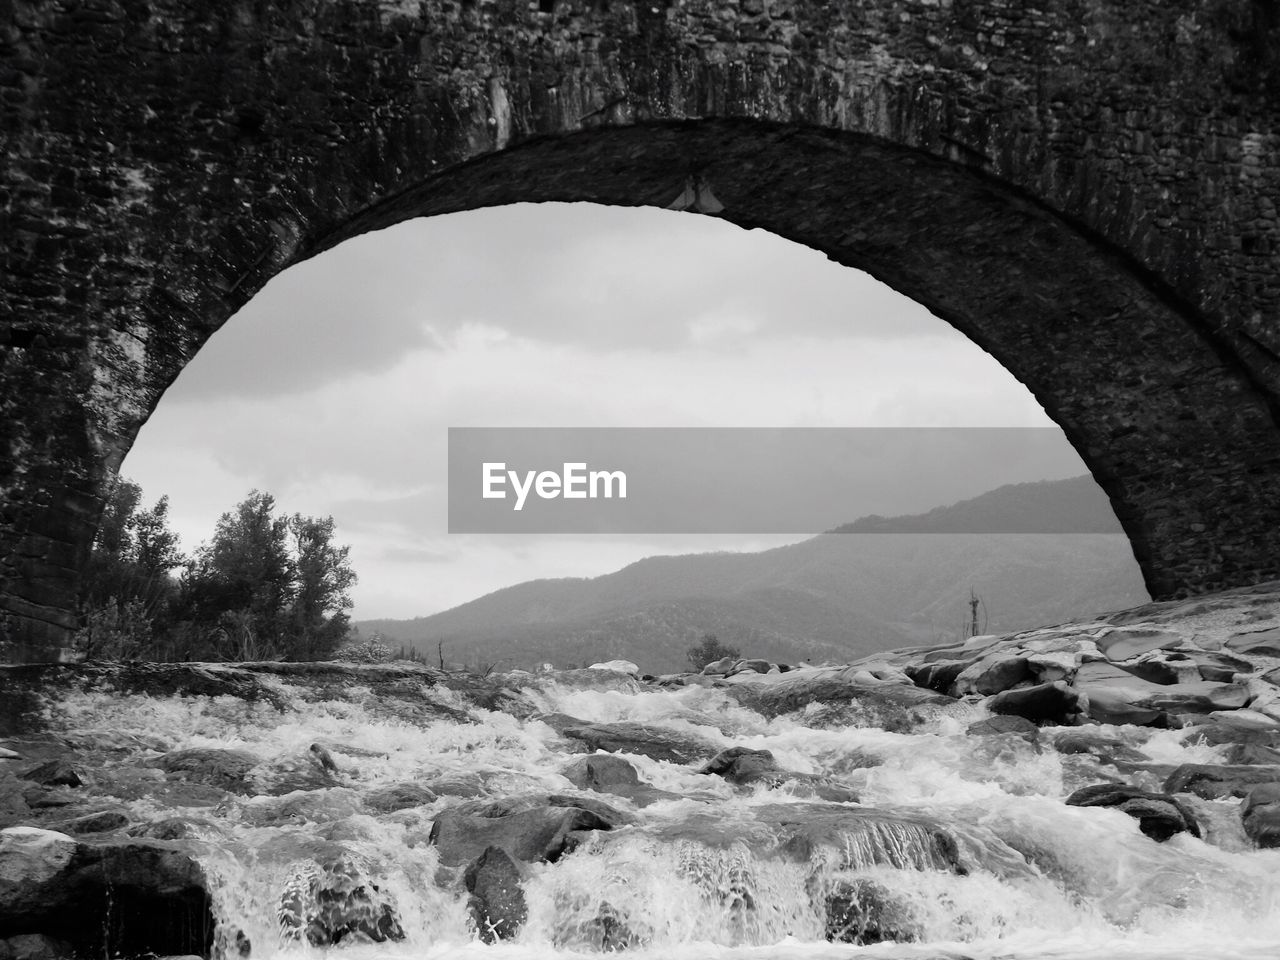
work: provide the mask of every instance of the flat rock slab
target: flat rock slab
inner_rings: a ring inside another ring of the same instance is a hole
[[[656,760],[685,764],[710,759],[720,748],[712,741],[657,725],[632,722],[600,723],[578,722],[561,725],[559,732],[566,738],[579,741],[592,750],[601,750],[612,753],[628,753],[640,755]]]
[[[1225,645],[1229,650],[1235,653],[1272,657],[1280,657],[1280,627],[1273,627],[1266,629],[1250,632],[1242,632],[1226,640]]]
[[[1218,799],[1228,797],[1243,797],[1257,784],[1280,782],[1280,766],[1182,764],[1170,774],[1162,788],[1166,794],[1189,792],[1206,799]]]
[[[1152,651],[1176,646],[1185,641],[1183,635],[1170,631],[1153,628],[1133,626],[1135,627],[1117,627],[1099,634],[1094,640],[1099,650],[1112,662],[1129,660]]]

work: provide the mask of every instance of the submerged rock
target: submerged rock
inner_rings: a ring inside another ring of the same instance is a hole
[[[1066,803],[1071,806],[1095,806],[1115,808],[1139,821],[1139,829],[1146,835],[1157,841],[1163,841],[1178,833],[1187,832],[1196,837],[1201,837],[1200,828],[1190,808],[1171,796],[1142,790],[1128,785],[1107,783],[1086,787],[1076,791],[1067,798]]]
[[[515,938],[527,917],[527,907],[521,883],[521,873],[518,865],[501,847],[489,846],[465,868],[463,879],[464,886],[469,894],[468,909],[481,940],[486,943]]]
[[[641,781],[634,766],[623,758],[610,754],[596,754],[575,760],[562,771],[563,775],[579,788],[623,797],[640,806],[646,806],[659,800],[679,798],[677,794],[658,789]]]
[[[1240,765],[1182,764],[1169,775],[1162,789],[1167,793],[1189,792],[1206,799],[1246,796],[1252,787],[1265,783],[1280,782],[1280,766]]]
[[[281,933],[287,939],[304,939],[313,947],[327,946],[345,942],[380,942],[404,940],[405,935],[394,906],[354,857],[340,856],[322,863],[311,861],[295,865],[280,899],[279,912]]]
[[[1031,743],[1038,742],[1040,731],[1036,724],[1025,718],[1018,716],[992,716],[969,725],[966,729],[966,734],[972,736],[1015,735]]]
[[[154,764],[174,779],[213,786],[233,792],[244,793],[254,792],[247,775],[259,763],[258,758],[246,751],[209,748],[193,748],[170,752],[160,757]]]
[[[366,807],[378,812],[387,813],[428,804],[436,800],[437,796],[433,791],[416,783],[397,783],[378,788],[364,795],[362,799]]]
[[[739,747],[733,747],[720,752],[698,771],[702,774],[719,776],[731,783],[741,786],[791,787],[803,795],[813,796],[832,802],[856,802],[858,798],[854,790],[827,777],[789,771],[779,767],[771,751]]]
[[[717,753],[717,747],[709,740],[656,725],[632,722],[596,723],[580,721],[563,725],[559,730],[562,736],[581,742],[591,749],[615,753],[631,753],[681,764],[707,759]]]
[[[1058,734],[1053,741],[1053,747],[1059,753],[1065,755],[1087,754],[1096,757],[1099,761],[1116,766],[1131,766],[1137,763],[1150,762],[1150,757],[1115,738],[1097,736],[1082,732],[1070,731]]]
[[[825,923],[825,938],[829,941],[863,945],[885,942],[913,942],[921,938],[920,924],[907,905],[898,900],[883,886],[867,879],[860,878],[853,880],[841,880],[832,885],[823,898],[823,911]]]

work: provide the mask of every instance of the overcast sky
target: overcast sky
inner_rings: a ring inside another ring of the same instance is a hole
[[[356,618],[427,615],[527,578],[598,575],[653,553],[716,549],[758,549],[797,537],[449,536],[445,500],[447,429],[451,426],[1053,426],[1033,397],[1004,368],[941,320],[867,276],[781,238],[694,214],[576,204],[521,205],[418,220],[358,238],[278,276],[210,341],[165,396],[125,462],[122,473],[142,484],[148,502],[168,493],[173,523],[189,551],[209,536],[218,517],[253,488],[271,491],[284,511],[335,517],[340,542],[349,543],[360,582],[354,593]]]

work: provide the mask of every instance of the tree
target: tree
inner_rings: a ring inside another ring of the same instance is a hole
[[[349,561],[349,547],[333,544],[334,524],[332,517],[276,516],[274,496],[254,489],[239,505],[219,518],[212,540],[199,549],[183,583],[187,614],[214,649],[213,655],[226,658],[263,657],[302,660],[324,659],[335,652],[347,634],[351,600],[347,592],[357,579]]]
[[[695,672],[700,672],[707,664],[726,657],[737,659],[741,656],[739,650],[721,643],[714,633],[703,634],[701,641],[687,650],[687,657],[692,667]]]
[[[348,611],[353,604],[348,592],[358,579],[349,562],[349,546],[337,546],[333,544],[334,522],[332,516],[323,519],[295,514],[289,519],[289,531],[292,538],[296,577],[290,624],[293,646],[300,659],[318,659],[329,655],[342,643],[349,625]]]
[[[79,601],[83,625],[77,636],[77,644],[85,656],[157,657],[158,647],[167,631],[176,585],[170,572],[188,561],[178,548],[178,536],[168,528],[168,498],[163,496],[149,509],[140,509],[143,494],[139,485],[125,478],[118,478],[104,507],[103,515],[81,580]]]

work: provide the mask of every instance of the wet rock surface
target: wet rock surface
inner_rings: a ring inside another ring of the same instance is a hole
[[[1168,794],[1156,793],[1121,784],[1108,783],[1083,788],[1072,793],[1065,801],[1069,806],[1104,807],[1115,808],[1139,821],[1140,828],[1144,834],[1158,841],[1163,841],[1178,833],[1186,832],[1198,837],[1202,834],[1193,813],[1187,806]]]
[[[699,940],[722,946],[828,941],[845,944],[965,942],[977,957],[999,956],[1009,932],[1051,916],[1114,925],[1112,937],[1163,936],[1147,918],[1192,909],[1263,923],[1280,886],[1248,861],[1280,846],[1280,730],[1273,726],[1280,659],[1260,652],[1259,629],[1280,618],[1280,601],[1264,607],[1253,593],[1245,604],[1170,605],[1005,637],[981,637],[933,650],[879,653],[860,662],[784,670],[745,661],[729,672],[648,679],[616,664],[576,671],[472,677],[413,668],[328,665],[179,665],[180,669],[96,665],[58,668],[46,689],[19,668],[23,730],[0,739],[0,898],[0,952],[270,957],[282,942],[318,949],[396,942],[537,944],[585,952],[656,951]],[[933,667],[962,664],[944,685]]]

